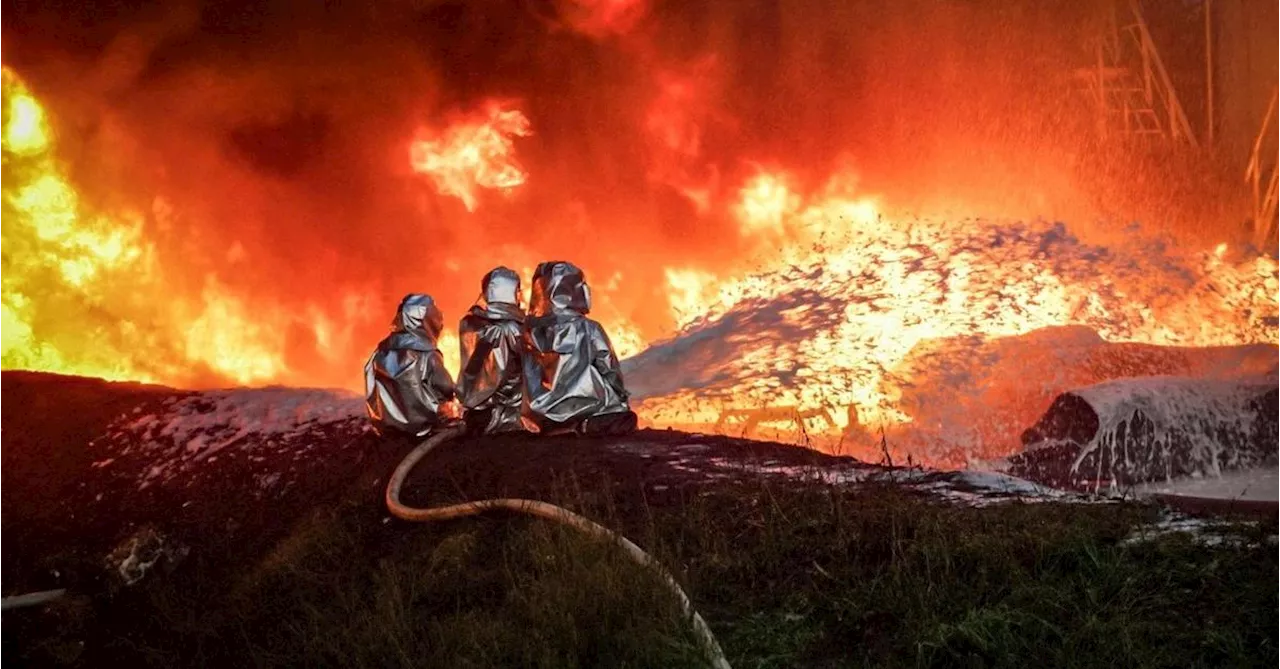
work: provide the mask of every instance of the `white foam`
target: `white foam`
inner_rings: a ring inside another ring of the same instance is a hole
[[[1003,473],[991,471],[967,470],[955,473],[954,480],[958,482],[979,489],[1009,495],[1045,496],[1052,497],[1062,496],[1061,491]]]
[[[1248,440],[1256,416],[1249,404],[1277,385],[1274,379],[1263,377],[1237,381],[1172,377],[1143,377],[1115,380],[1071,391],[1087,402],[1099,417],[1099,428],[1093,439],[1083,446],[1072,465],[1072,472],[1078,471],[1091,454],[1093,467],[1102,468],[1105,462],[1121,466],[1132,473],[1138,461],[1165,468],[1163,476],[1156,472],[1144,472],[1146,478],[1172,479],[1175,461],[1196,475],[1219,477],[1227,470],[1256,465],[1238,445]],[[1138,411],[1152,423],[1151,452],[1136,453],[1121,440],[1122,423],[1129,434],[1134,431],[1133,418]],[[1178,448],[1188,450],[1184,453],[1174,454],[1175,440]],[[1100,471],[1096,478],[1105,478]]]
[[[147,463],[137,481],[139,489],[178,478],[194,471],[203,463],[214,463],[223,452],[248,452],[250,461],[261,461],[261,450],[282,449],[288,443],[291,450],[305,450],[307,442],[303,437],[310,431],[333,423],[357,419],[365,414],[362,399],[355,394],[343,391],[273,387],[269,388],[208,391],[166,401],[161,412],[142,416],[129,415],[111,426],[106,435],[94,444],[113,443],[117,448],[114,457],[99,461],[95,466],[104,467],[124,456],[143,457]]]
[[[1225,500],[1276,502],[1280,501],[1280,468],[1274,467],[1227,472],[1214,476],[1191,477],[1168,481],[1144,484],[1134,488],[1133,492],[1139,495],[1162,494]]]

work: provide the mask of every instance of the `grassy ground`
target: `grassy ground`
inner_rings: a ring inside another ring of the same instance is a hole
[[[1276,526],[1243,528],[1243,543],[1206,548],[1178,535],[1138,544],[1122,542],[1134,526],[1153,519],[1155,510],[1139,506],[1018,504],[981,509],[942,506],[888,487],[849,492],[818,485],[740,484],[689,492],[680,504],[620,506],[611,487],[565,477],[552,484],[561,503],[624,531],[676,573],[736,667],[850,666],[1273,667],[1277,662],[1277,548],[1264,539]],[[6,633],[27,634],[18,654],[36,663],[93,666],[129,661],[144,666],[665,667],[702,666],[698,648],[679,612],[656,579],[612,548],[545,521],[500,515],[423,526],[386,520],[379,510],[355,502],[321,509],[301,523],[264,559],[228,582],[194,556],[172,573],[108,598],[68,601]]]

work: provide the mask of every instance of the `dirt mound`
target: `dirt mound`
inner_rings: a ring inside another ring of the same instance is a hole
[[[4,579],[7,592],[56,587],[95,588],[102,583],[102,558],[141,532],[157,534],[183,554],[202,559],[211,569],[240,564],[262,554],[310,510],[340,501],[353,501],[361,513],[387,517],[381,499],[387,475],[414,443],[381,440],[369,430],[358,396],[336,391],[279,388],[193,392],[42,374],[4,372]],[[678,503],[706,487],[769,480],[784,484],[860,485],[891,484],[971,504],[1010,498],[1062,499],[1062,494],[1009,477],[940,472],[876,465],[787,445],[673,431],[643,430],[624,437],[541,437],[530,435],[461,439],[434,452],[405,484],[405,500],[416,505],[499,496],[564,499],[566,481],[578,481],[584,488],[617,490],[617,504],[630,508]]]

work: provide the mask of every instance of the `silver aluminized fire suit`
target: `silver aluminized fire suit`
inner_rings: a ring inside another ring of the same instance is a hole
[[[440,413],[455,400],[456,390],[437,345],[437,339],[443,327],[443,315],[430,295],[410,294],[403,299],[391,324],[391,333],[380,342],[365,366],[366,410],[379,433],[397,432],[419,437],[426,436],[445,419]]]
[[[571,263],[556,261],[541,263],[534,272],[529,317],[526,329],[525,387],[530,411],[545,430],[563,427],[579,429],[588,422],[602,416],[629,416],[629,429],[635,428],[635,416],[630,411],[619,363],[607,335],[599,323],[586,317],[591,307],[590,292],[582,271]]]
[[[499,267],[490,271],[481,281],[482,296],[461,321],[459,328],[462,367],[459,376],[459,396],[467,412],[467,422],[473,428],[488,434],[526,430],[522,415],[524,381],[523,356],[523,331],[525,315],[520,306],[520,278],[516,272],[506,267]]]

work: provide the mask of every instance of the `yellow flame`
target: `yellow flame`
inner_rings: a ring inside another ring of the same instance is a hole
[[[500,103],[489,103],[479,118],[454,124],[434,136],[421,139],[411,145],[411,163],[414,170],[429,176],[441,194],[460,198],[469,212],[478,207],[478,192],[481,188],[508,191],[524,183],[528,176],[515,157],[514,138],[529,136],[531,132],[530,122],[519,110],[504,108]]]
[[[44,118],[44,113],[36,100],[25,92],[11,96],[7,107],[3,141],[5,149],[19,155],[26,155],[42,152],[49,143],[49,131]]]
[[[52,133],[43,110],[22,84],[7,68],[2,71],[6,114],[2,133],[5,158],[3,235],[5,245],[3,287],[3,366],[87,374],[114,379],[154,380],[149,373],[139,368],[128,358],[69,350],[37,336],[39,318],[47,318],[29,293],[33,290],[58,294],[63,286],[73,293],[96,279],[103,273],[130,263],[146,270],[148,249],[140,243],[137,226],[117,225],[84,212],[73,187],[66,181],[50,153]],[[89,340],[95,334],[81,326],[77,336]],[[64,318],[75,318],[78,314],[65,314]],[[93,348],[86,342],[79,349]]]
[[[799,206],[799,198],[788,186],[784,176],[766,173],[761,173],[754,178],[742,189],[740,202],[737,208],[740,224],[744,233],[756,232],[766,230],[781,232],[785,218],[794,212]]]
[[[107,217],[86,206],[56,159],[54,138],[45,110],[7,67],[3,69],[4,121],[2,134],[4,158],[3,219],[3,367],[94,376],[110,379],[173,382],[200,377],[201,366],[230,381],[245,384],[277,380],[288,371],[281,354],[288,316],[279,309],[258,307],[254,312],[210,276],[196,301],[175,293],[153,247],[145,240],[142,217],[131,212]]]
[[[616,356],[621,360],[631,357],[642,350],[646,343],[644,338],[633,324],[623,319],[615,319],[608,322],[602,322],[612,345]]]
[[[460,341],[458,335],[454,329],[446,327],[441,333],[437,340],[437,346],[441,353],[446,367],[452,379],[458,382],[461,365],[461,356]]]
[[[229,294],[217,281],[210,279],[203,288],[201,311],[191,321],[185,337],[186,354],[189,360],[203,362],[220,374],[241,384],[253,384],[275,379],[285,371],[285,365],[279,353],[284,347],[281,329],[270,327],[271,316],[260,311],[251,314],[241,300]]]
[[[708,305],[716,296],[712,290],[720,281],[715,274],[694,268],[680,268],[666,267],[664,272],[669,292],[669,301],[671,313],[679,327],[684,327],[703,313]]]

